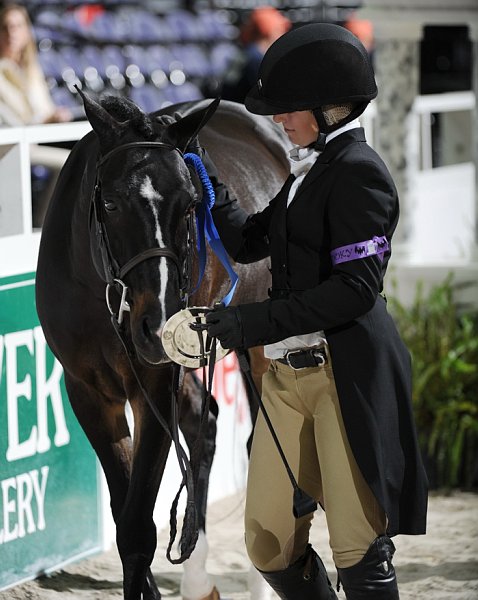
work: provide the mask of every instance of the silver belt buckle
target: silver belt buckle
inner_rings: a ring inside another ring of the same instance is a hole
[[[327,360],[327,358],[325,352],[325,348],[321,347],[314,350],[312,350],[312,353],[316,359],[319,359],[318,362],[317,366],[322,366],[326,364]]]

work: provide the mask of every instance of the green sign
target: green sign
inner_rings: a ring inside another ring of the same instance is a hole
[[[96,458],[70,407],[65,389],[62,367],[48,348],[35,310],[34,273],[0,279],[0,589],[49,571],[61,565],[100,550],[99,495]]]

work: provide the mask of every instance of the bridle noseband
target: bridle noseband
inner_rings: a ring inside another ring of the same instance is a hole
[[[194,202],[189,205],[185,213],[185,217],[187,221],[187,250],[185,259],[182,263],[174,251],[164,246],[150,248],[139,253],[127,261],[123,266],[119,265],[112,252],[104,220],[104,209],[101,199],[101,170],[110,159],[117,154],[132,149],[144,148],[176,151],[182,156],[182,152],[174,145],[166,142],[156,141],[138,141],[123,144],[112,149],[98,160],[96,167],[96,179],[92,196],[92,208],[91,213],[94,217],[94,225],[98,248],[100,252],[106,286],[106,303],[112,317],[117,320],[118,325],[122,324],[124,313],[130,310],[126,297],[128,289],[123,279],[132,269],[143,262],[152,258],[163,257],[170,259],[174,264],[178,273],[180,285],[180,295],[183,306],[187,305],[190,286],[192,237],[194,213]],[[120,305],[116,316],[110,300],[110,293],[112,288],[116,289],[121,294]]]

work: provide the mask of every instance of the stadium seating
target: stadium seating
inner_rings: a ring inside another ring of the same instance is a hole
[[[191,12],[178,8],[160,11],[168,3],[157,3],[158,10],[152,10],[125,0],[109,0],[100,4],[89,0],[80,5],[72,0],[30,0],[29,5],[39,50],[40,60],[54,97],[59,103],[78,108],[81,104],[73,84],[77,84],[94,93],[115,93],[127,95],[149,112],[171,103],[202,98],[213,93],[237,50],[236,40],[237,30],[221,11],[203,10]]]

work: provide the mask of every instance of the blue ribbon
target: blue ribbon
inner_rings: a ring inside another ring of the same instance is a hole
[[[198,282],[194,292],[199,287],[205,272],[207,258],[206,245],[206,240],[226,270],[231,281],[231,286],[228,292],[221,302],[227,307],[231,301],[238,283],[238,276],[230,264],[228,256],[213,221],[211,210],[215,202],[215,195],[213,187],[206,169],[200,157],[194,153],[185,153],[184,158],[185,162],[193,165],[197,173],[203,187],[203,199],[196,209],[196,219],[198,235],[197,241],[199,260],[199,273]]]

